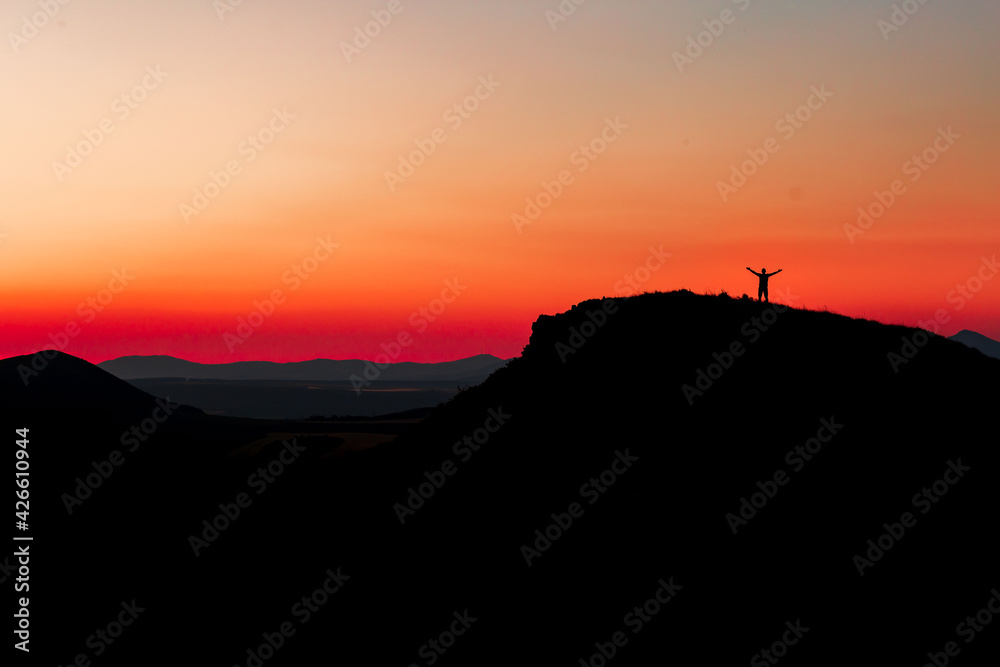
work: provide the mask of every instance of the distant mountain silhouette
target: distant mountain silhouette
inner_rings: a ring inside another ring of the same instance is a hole
[[[223,364],[202,364],[166,356],[130,356],[102,362],[99,367],[156,396],[171,396],[175,400],[192,405],[212,414],[273,419],[302,419],[312,415],[379,415],[438,405],[455,395],[459,389],[480,383],[507,361],[491,355],[478,355],[466,359],[437,363],[394,362],[382,369],[360,360],[316,360],[286,363],[252,361]]]
[[[178,378],[232,380],[264,380],[350,382],[352,374],[362,378],[370,366],[363,360],[341,360],[317,359],[308,361],[283,363],[262,361],[245,361],[222,364],[203,364],[167,356],[128,356],[106,361],[98,364],[101,368],[122,379],[128,380],[146,378]],[[376,381],[388,382],[411,381],[441,381],[471,384],[480,382],[507,361],[486,353],[459,360],[436,363],[422,363],[406,362],[392,363],[379,371]]]
[[[149,611],[98,659],[104,664],[149,664],[150,646],[172,651],[180,631],[203,664],[256,665],[264,645],[265,665],[371,664],[538,665],[762,664],[827,665],[925,664],[953,640],[962,665],[994,664],[1000,634],[988,625],[968,644],[955,626],[985,608],[1000,580],[994,541],[1000,459],[995,438],[1000,362],[920,330],[822,313],[681,291],[583,302],[561,315],[539,317],[525,351],[477,386],[460,393],[394,442],[334,459],[313,443],[258,496],[247,480],[278,457],[282,445],[268,438],[293,434],[304,424],[263,424],[205,416],[203,425],[234,424],[230,435],[193,444],[185,434],[165,434],[126,462],[71,518],[58,495],[88,471],[95,450],[117,447],[117,428],[101,426],[89,411],[63,420],[64,405],[32,394],[39,476],[37,519],[45,539],[37,602],[39,627],[59,627],[38,650],[64,665],[85,649],[84,639],[133,597]],[[253,500],[195,556],[189,542],[243,492]],[[314,594],[340,568],[349,578],[335,594]],[[93,440],[86,458],[60,463],[83,439]],[[7,380],[11,365],[3,365],[3,404],[22,389]],[[299,613],[304,595],[316,606],[305,622]],[[296,633],[278,642],[273,634],[286,622]],[[92,367],[73,381],[105,376]],[[5,430],[20,419],[4,410]]]
[[[994,358],[1000,359],[1000,342],[973,331],[969,330],[963,330],[948,338],[951,340],[956,341],[978,350],[987,356]]]

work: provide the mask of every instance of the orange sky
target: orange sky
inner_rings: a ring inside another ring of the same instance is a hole
[[[803,306],[915,325],[945,310],[944,335],[968,328],[1000,340],[1000,283],[987,261],[1000,251],[995,161],[1000,141],[1000,45],[995,38],[1000,9],[986,0],[923,4],[898,30],[889,30],[893,2],[846,3],[590,1],[563,18],[558,2],[316,1],[133,3],[99,0],[61,5],[50,19],[36,2],[8,1],[0,70],[8,95],[1,110],[5,154],[0,166],[0,282],[5,302],[0,357],[34,352],[76,325],[62,349],[95,362],[128,354],[169,354],[199,361],[373,357],[403,332],[414,336],[398,360],[438,361],[487,352],[508,358],[521,352],[537,314],[561,311],[583,299],[616,294],[616,283],[646,264],[652,248],[671,254],[640,288],[752,293],[757,282],[743,267],[783,269],[771,289],[789,288]],[[236,344],[229,335],[277,290],[283,300]],[[855,228],[859,207],[877,212],[895,183],[898,195],[866,229]],[[438,302],[448,280],[460,285],[450,303]]]

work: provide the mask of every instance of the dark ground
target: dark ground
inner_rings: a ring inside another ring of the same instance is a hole
[[[681,292],[582,303],[566,314],[539,318],[523,355],[414,425],[401,424],[395,442],[334,459],[330,425],[229,419],[180,408],[131,453],[121,442],[123,432],[154,413],[152,398],[72,356],[60,355],[25,388],[15,369],[24,357],[0,362],[3,431],[15,451],[15,427],[30,427],[32,660],[69,665],[79,653],[98,664],[258,664],[252,656],[269,636],[280,646],[263,664],[439,665],[600,665],[602,649],[611,665],[770,663],[759,652],[774,651],[782,665],[922,665],[953,641],[957,666],[995,665],[1000,648],[1000,618],[970,636],[963,620],[985,608],[1000,580],[996,543],[1000,472],[996,424],[1000,362],[935,336],[895,371],[887,355],[900,353],[916,330],[803,310],[768,311],[768,305]],[[63,498],[117,448],[125,460],[69,515]],[[258,470],[283,459],[277,440],[246,456],[246,445],[274,433],[306,433],[267,483]],[[110,646],[88,637],[110,624],[131,600],[144,609]],[[204,528],[243,492],[251,502],[209,543]],[[913,519],[859,575],[857,559],[907,514]],[[760,487],[771,494],[742,525],[732,518]],[[341,588],[331,595],[316,593],[307,617],[301,602],[339,570]],[[404,513],[410,492],[429,480],[422,506]],[[700,395],[684,394],[702,370],[715,377]],[[827,440],[808,460],[795,450],[818,436]],[[738,341],[743,353],[728,359],[724,353]],[[207,539],[195,556],[191,535]],[[478,451],[461,441],[467,436],[482,441]],[[15,576],[1,583],[10,601]],[[295,634],[276,641],[282,623]]]

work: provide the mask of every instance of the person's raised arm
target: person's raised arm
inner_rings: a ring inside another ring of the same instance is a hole
[[[751,269],[750,267],[746,267],[746,269],[755,275],[759,276],[761,274],[759,274]]]
[[[776,275],[776,274],[781,272],[783,270],[778,270],[770,274],[771,275]]]

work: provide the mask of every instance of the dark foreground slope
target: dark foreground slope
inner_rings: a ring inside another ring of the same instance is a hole
[[[994,665],[1000,642],[1000,620],[973,633],[959,623],[985,608],[1000,579],[996,550],[998,362],[940,337],[903,349],[914,330],[836,316],[680,292],[583,303],[563,315],[539,318],[523,355],[436,411],[412,432],[391,444],[335,461],[320,457],[311,445],[279,471],[281,444],[264,446],[248,459],[216,455],[233,443],[196,443],[183,433],[161,438],[148,452],[153,465],[120,470],[99,491],[105,500],[67,516],[58,495],[38,497],[41,531],[38,608],[59,606],[57,627],[40,618],[37,638],[52,642],[54,660],[68,664],[81,651],[96,659],[87,637],[133,597],[147,609],[100,658],[101,664],[167,664],[198,650],[202,664],[292,664],[605,664],[636,664],[767,664],[764,648],[784,664],[922,664],[953,641],[962,665]],[[86,415],[69,424],[37,415],[37,449],[61,455],[89,435]],[[241,493],[251,502],[214,537],[204,527]],[[277,472],[263,488],[249,476],[270,464]],[[64,598],[60,587],[79,579],[88,585]],[[195,554],[189,536],[195,532],[209,541]]]

